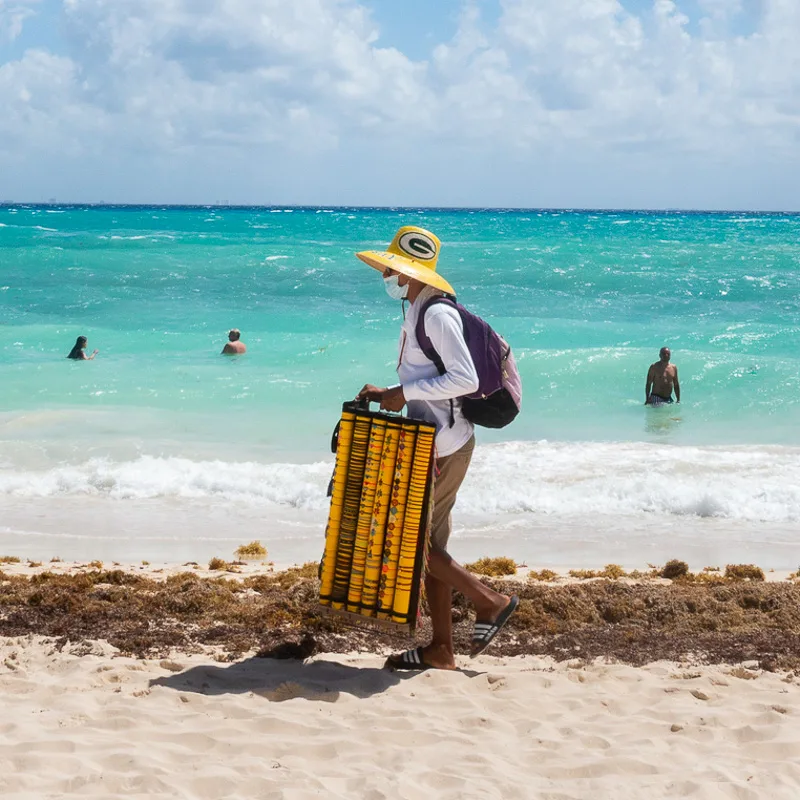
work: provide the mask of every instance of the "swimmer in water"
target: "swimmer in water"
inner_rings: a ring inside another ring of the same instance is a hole
[[[671,353],[669,347],[662,347],[659,354],[660,360],[652,364],[649,368],[646,381],[646,396],[645,405],[657,406],[673,403],[672,394],[674,388],[675,402],[680,403],[680,389],[677,366],[670,363]]]
[[[244,343],[240,341],[240,331],[237,329],[231,329],[228,335],[229,341],[225,345],[222,351],[222,354],[244,354],[246,351],[246,347]]]
[[[93,360],[99,351],[95,349],[92,354],[87,356],[85,352],[87,345],[87,337],[83,336],[78,336],[75,344],[67,357],[68,359],[77,360]]]

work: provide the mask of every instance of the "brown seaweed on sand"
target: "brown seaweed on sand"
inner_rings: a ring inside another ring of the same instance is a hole
[[[0,636],[41,635],[72,642],[102,638],[125,653],[140,656],[167,655],[173,648],[189,652],[212,645],[233,656],[255,651],[262,655],[305,657],[315,652],[384,651],[410,644],[404,635],[346,626],[340,619],[318,614],[316,564],[310,564],[280,572],[203,578],[189,571],[158,580],[120,569],[90,571],[67,575],[45,571],[31,576],[14,576],[0,572]],[[686,660],[695,663],[737,663],[756,660],[769,669],[800,667],[800,585],[794,582],[726,581],[627,584],[608,580],[558,585],[487,578],[486,582],[521,599],[520,607],[488,653],[492,655],[548,655],[560,659],[605,657],[637,665],[660,659]],[[457,652],[468,653],[473,617],[462,597],[456,596],[453,614]],[[426,619],[417,631],[421,642],[429,635]]]

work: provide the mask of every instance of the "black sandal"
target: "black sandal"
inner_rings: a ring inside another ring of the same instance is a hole
[[[392,670],[413,671],[423,671],[436,668],[431,665],[424,662],[422,657],[423,647],[417,647],[396,655],[389,656],[384,664],[384,668]]]
[[[516,610],[519,604],[519,599],[517,595],[513,595],[508,604],[498,616],[494,622],[480,622],[476,621],[473,632],[471,657],[475,657],[485,651]]]

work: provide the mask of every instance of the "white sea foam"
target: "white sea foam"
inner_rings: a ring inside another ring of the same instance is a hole
[[[459,498],[459,512],[472,515],[590,515],[604,517],[637,515],[694,516],[750,521],[789,522],[800,521],[800,448],[748,447],[729,448],[652,446],[643,444],[514,442],[479,447]],[[41,471],[1,469],[0,496],[39,497],[93,495],[118,499],[177,498],[209,499],[319,511],[327,509],[326,488],[332,472],[332,461],[304,464],[204,461],[143,456],[135,460],[118,462],[102,459]]]
[[[800,520],[800,449],[775,447],[700,447],[656,446],[639,443],[582,443],[516,442],[479,448],[458,503],[464,512],[485,513],[531,512],[535,513],[621,515],[651,513],[779,522]]]
[[[193,498],[219,498],[241,502],[264,503],[301,508],[320,508],[325,506],[325,491],[331,470],[331,464],[260,464],[251,462],[231,463],[216,461],[194,461],[182,458],[160,458],[144,456],[132,461],[116,462],[106,459],[91,459],[79,465],[60,466],[46,471],[0,471],[0,494],[18,497],[50,497],[60,495],[85,495],[106,496],[117,499],[144,499],[164,497]]]

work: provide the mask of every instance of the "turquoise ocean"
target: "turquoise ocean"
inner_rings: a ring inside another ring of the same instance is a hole
[[[502,431],[479,430],[475,461],[457,507],[453,550],[457,557],[504,553],[539,564],[631,563],[683,556],[694,563],[744,559],[794,569],[800,561],[800,214],[436,209],[41,206],[8,205],[0,208],[0,551],[31,557],[182,558],[226,555],[241,542],[262,539],[277,560],[304,560],[319,556],[327,507],[325,490],[331,471],[330,435],[342,405],[365,383],[393,383],[402,306],[385,296],[380,276],[353,257],[356,250],[385,248],[400,224],[417,224],[433,230],[443,242],[439,269],[457,289],[460,301],[484,317],[512,343],[524,382],[523,410],[516,422]],[[683,403],[654,410],[643,406],[646,371],[666,344],[680,375]],[[230,327],[240,328],[249,353],[235,359],[219,355]],[[79,334],[100,352],[93,362],[70,362],[65,357]]]

